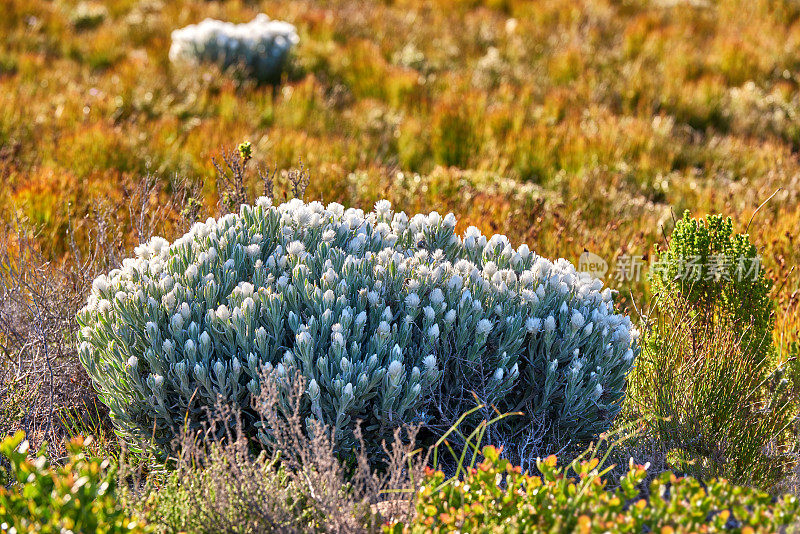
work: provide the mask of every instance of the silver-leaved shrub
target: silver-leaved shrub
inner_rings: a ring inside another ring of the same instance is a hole
[[[185,62],[196,64],[202,62],[215,62],[223,69],[233,66],[242,66],[247,74],[260,81],[267,82],[274,82],[278,80],[291,48],[300,41],[294,25],[282,21],[270,20],[266,14],[259,14],[252,21],[242,24],[235,24],[207,18],[198,24],[190,25],[172,32],[172,43],[169,53],[170,60],[174,62]]]
[[[180,424],[200,425],[220,398],[243,409],[248,432],[268,440],[270,431],[247,417],[265,379],[287,384],[298,374],[305,378],[304,415],[331,428],[342,451],[355,446],[354,427],[360,419],[366,445],[377,448],[401,424],[422,423],[436,436],[479,400],[504,412],[518,410],[525,413],[497,423],[494,439],[522,449],[559,436],[583,441],[606,429],[620,408],[627,373],[638,351],[637,332],[628,317],[614,313],[610,290],[561,259],[553,263],[531,252],[525,244],[515,250],[505,236],[484,237],[474,226],[458,237],[453,215],[393,213],[387,200],[378,202],[373,212],[294,200],[275,207],[268,198],[260,198],[254,207],[243,205],[238,213],[200,223],[171,245],[162,238],[152,238],[118,269],[96,279],[86,307],[79,312],[81,359],[122,433],[168,445]]]

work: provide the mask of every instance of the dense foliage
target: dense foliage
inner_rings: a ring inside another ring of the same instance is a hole
[[[667,533],[722,532],[778,532],[795,522],[800,506],[795,496],[786,496],[775,500],[766,493],[733,485],[724,480],[712,480],[705,484],[691,478],[680,478],[670,473],[663,473],[650,484],[647,499],[640,495],[640,486],[647,475],[647,466],[636,465],[631,461],[628,472],[614,489],[606,488],[607,483],[595,457],[585,461],[576,460],[566,467],[558,467],[555,455],[537,462],[539,475],[529,475],[500,457],[500,451],[491,446],[482,449],[485,459],[462,480],[447,480],[442,472],[430,471],[417,500],[417,516],[409,525],[397,523],[385,530],[392,534],[436,532],[505,533],[540,532],[626,533],[657,532]]]
[[[96,279],[87,305],[80,313],[80,357],[122,431],[167,446],[184,419],[197,426],[220,398],[248,412],[266,371],[282,382],[299,372],[307,382],[306,416],[331,427],[344,451],[356,445],[352,430],[360,419],[368,446],[376,449],[399,425],[419,423],[444,430],[478,400],[499,410],[524,412],[497,425],[502,441],[519,452],[559,439],[586,440],[607,428],[621,406],[627,373],[638,350],[637,333],[628,317],[614,313],[610,291],[563,260],[552,263],[522,246],[515,250],[504,235],[487,238],[474,228],[457,237],[454,216],[395,214],[387,201],[378,202],[373,213],[295,200],[275,207],[264,197],[254,207],[243,205],[239,213],[197,224],[172,246],[159,237],[137,248],[137,257],[123,261],[123,267]]]
[[[119,503],[116,493],[116,480],[114,471],[109,469],[109,461],[89,457],[83,449],[84,443],[81,438],[76,438],[67,446],[68,457],[64,465],[52,465],[42,450],[34,458],[30,455],[23,431],[14,435],[5,437],[0,444],[0,454],[9,464],[8,476],[0,487],[0,530],[14,534],[60,534],[66,532],[91,532],[99,534],[135,534],[147,531],[143,526],[130,518]]]
[[[678,222],[667,247],[660,253],[653,279],[655,294],[648,316],[641,357],[631,378],[630,413],[635,418],[643,418],[645,431],[673,468],[700,478],[724,477],[740,484],[750,484],[766,488],[780,481],[793,461],[792,456],[797,447],[797,437],[792,430],[797,411],[789,378],[795,377],[797,363],[794,358],[777,358],[772,344],[774,304],[770,297],[771,284],[747,235],[733,233],[731,220],[715,215],[697,221],[687,215]]]
[[[752,358],[752,364],[758,367],[765,363],[772,348],[772,335],[775,321],[774,304],[770,296],[773,283],[767,276],[757,249],[746,234],[734,233],[732,219],[719,215],[710,215],[702,219],[694,219],[688,212],[676,223],[667,248],[658,256],[657,271],[653,273],[654,290],[683,297],[706,325],[721,321],[741,338],[742,350]]]

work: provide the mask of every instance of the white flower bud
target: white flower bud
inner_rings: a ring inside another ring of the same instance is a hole
[[[223,322],[227,322],[229,319],[231,314],[227,306],[223,304],[218,307],[215,312],[217,319]]]
[[[345,340],[344,337],[341,332],[334,332],[331,337],[332,341],[332,345],[342,348],[344,348],[345,344]]]
[[[476,327],[476,331],[478,335],[488,334],[493,328],[492,322],[487,319],[483,319],[479,321]]]
[[[241,282],[238,287],[242,297],[246,299],[251,297],[254,293],[255,289],[252,283],[246,282]]]
[[[413,366],[411,374],[411,378],[410,379],[412,383],[418,382],[420,379],[420,374],[421,374],[420,370],[417,366]]]
[[[258,243],[249,245],[245,249],[247,256],[252,260],[259,258],[261,254],[261,247]]]
[[[104,293],[108,291],[109,287],[107,278],[103,274],[94,280],[92,284],[93,290],[97,293]]]
[[[430,295],[430,300],[433,305],[437,307],[444,302],[445,297],[441,289],[435,288]]]
[[[313,401],[318,399],[320,394],[320,389],[318,384],[316,380],[312,379],[309,383],[308,388],[309,395]]]
[[[394,379],[400,376],[403,370],[401,362],[395,360],[390,363],[388,370],[389,376]]]
[[[377,304],[379,297],[377,292],[373,291],[369,291],[367,295],[367,299],[370,305],[370,306],[374,306]]]
[[[459,274],[455,274],[450,277],[447,283],[447,287],[452,290],[456,291],[461,289],[463,284],[463,279]]]
[[[414,309],[418,307],[420,303],[420,297],[415,293],[409,293],[405,299],[405,304],[410,308]]]
[[[440,333],[438,324],[433,324],[428,330],[428,336],[433,339],[438,339]]]
[[[296,343],[299,345],[311,344],[313,340],[310,334],[305,330],[301,330],[296,336]]]
[[[542,322],[540,318],[529,317],[526,321],[525,325],[527,332],[533,334],[538,333],[541,329],[541,324]]]
[[[584,316],[578,311],[576,310],[572,312],[571,321],[572,326],[576,329],[580,329],[584,324]]]
[[[306,250],[305,246],[302,242],[298,241],[293,241],[287,245],[287,254],[294,256],[300,256],[304,254]]]

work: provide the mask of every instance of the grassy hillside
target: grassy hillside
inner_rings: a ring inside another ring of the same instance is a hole
[[[759,205],[781,187],[748,227],[774,278],[779,309],[776,336],[782,347],[796,337],[800,318],[800,278],[791,270],[800,258],[797,233],[800,226],[800,124],[800,5],[790,0],[651,1],[553,0],[322,0],[204,1],[114,0],[95,18],[82,16],[77,2],[57,0],[6,0],[0,20],[0,206],[6,218],[16,209],[42,228],[42,240],[55,258],[71,252],[66,232],[72,219],[78,247],[84,247],[95,218],[111,219],[124,247],[136,242],[126,200],[144,175],[154,173],[164,186],[149,202],[164,203],[179,178],[202,185],[207,205],[217,201],[211,157],[245,139],[253,142],[255,163],[289,169],[300,159],[313,172],[308,197],[367,207],[383,196],[405,211],[454,211],[462,229],[472,224],[487,232],[501,232],[546,256],[576,260],[586,248],[614,264],[614,257],[648,255],[680,212],[731,214],[742,231]],[[284,84],[276,90],[242,83],[213,69],[181,69],[169,63],[170,31],[210,16],[242,23],[260,12],[295,24],[301,37]],[[610,281],[612,285],[643,299],[644,282]]]

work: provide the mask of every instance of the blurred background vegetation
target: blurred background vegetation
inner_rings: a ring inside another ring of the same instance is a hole
[[[628,307],[648,297],[647,281],[613,281],[613,258],[625,255],[648,259],[685,208],[695,215],[720,212],[732,217],[742,232],[760,204],[780,188],[747,228],[762,255],[775,288],[777,346],[784,352],[797,339],[800,322],[800,279],[793,269],[799,260],[800,196],[800,95],[800,4],[791,0],[380,0],[265,0],[259,1],[125,0],[91,3],[62,0],[6,0],[0,20],[0,213],[5,220],[21,217],[34,223],[46,257],[58,261],[86,251],[99,230],[124,253],[141,237],[143,214],[128,209],[134,195],[144,207],[169,206],[156,228],[172,239],[190,188],[208,208],[218,201],[212,157],[246,139],[253,144],[253,165],[289,169],[301,160],[313,175],[307,197],[365,208],[385,197],[401,210],[455,212],[461,229],[473,224],[486,233],[502,233],[547,257],[576,260],[585,249],[612,263],[606,282],[619,289]],[[301,37],[281,86],[259,86],[211,67],[185,68],[169,63],[170,31],[209,17],[244,23],[260,12],[295,25]],[[141,188],[144,176],[152,176],[155,187]]]

